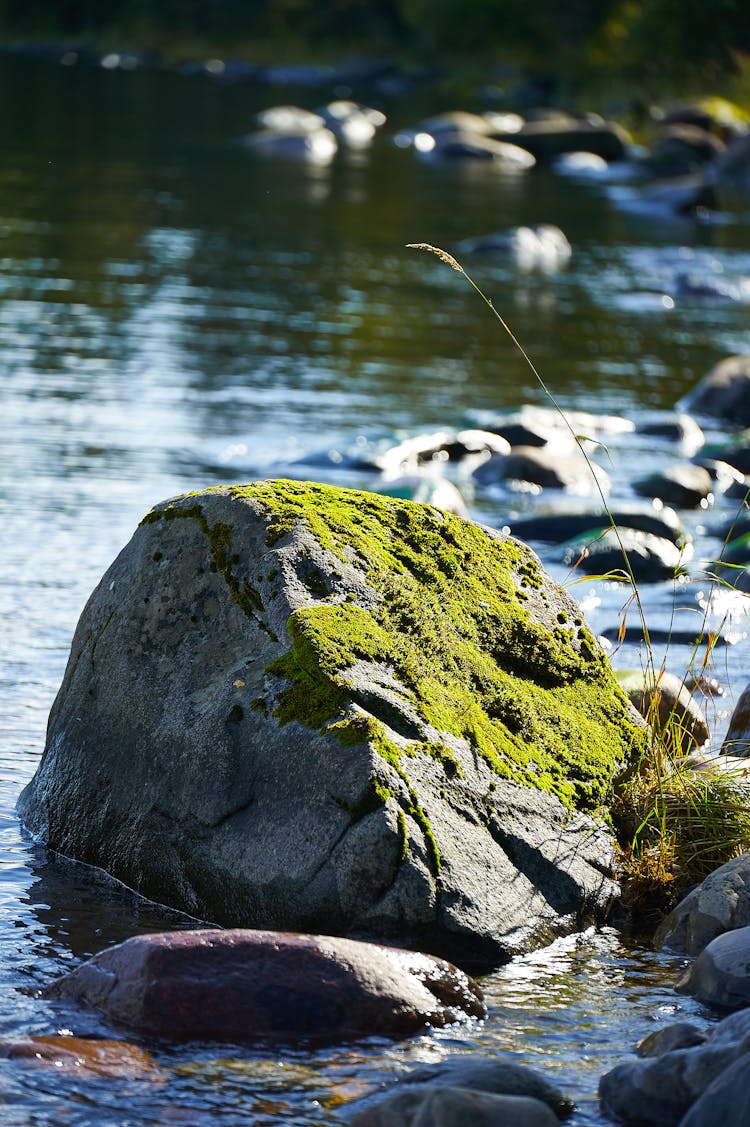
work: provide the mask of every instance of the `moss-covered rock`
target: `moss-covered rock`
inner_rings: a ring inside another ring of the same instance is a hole
[[[101,581],[79,623],[63,685],[51,713],[46,756],[19,804],[23,818],[56,849],[103,867],[147,895],[218,923],[376,935],[460,957],[503,957],[601,910],[612,896],[610,839],[600,820],[615,773],[640,749],[641,730],[574,601],[544,573],[536,556],[519,541],[425,505],[297,481],[267,481],[186,495],[155,507]]]

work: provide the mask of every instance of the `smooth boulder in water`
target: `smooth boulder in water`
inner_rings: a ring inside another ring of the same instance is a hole
[[[590,816],[610,795],[612,779],[641,747],[644,731],[572,598],[546,575],[533,551],[509,536],[417,503],[305,482],[270,481],[211,489],[164,502],[149,513],[92,594],[76,630],[65,677],[52,710],[43,760],[18,804],[29,829],[62,854],[99,866],[148,897],[220,925],[383,938],[454,958],[500,961],[603,914],[616,894],[611,832]]]
[[[97,1010],[111,1021],[149,1036],[175,1040],[333,1043],[370,1035],[401,1037],[485,1015],[481,992],[471,978],[447,962],[423,954],[322,935],[289,934],[242,929],[205,929],[139,935],[102,951],[47,987],[43,995],[50,1000],[76,1002]]]

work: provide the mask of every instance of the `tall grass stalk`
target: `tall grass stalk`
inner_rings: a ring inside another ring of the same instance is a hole
[[[591,440],[576,433],[566,414],[515,334],[487,295],[453,255],[429,243],[409,243],[406,247],[429,252],[463,276],[489,309],[524,360],[547,399],[556,410],[584,458],[621,552],[631,592],[622,612],[621,633],[624,637],[627,609],[635,602],[646,648],[644,679],[651,699],[645,719],[652,733],[651,754],[632,766],[615,783],[611,814],[620,844],[622,869],[632,915],[669,908],[675,899],[725,861],[750,847],[750,785],[745,771],[695,770],[685,755],[687,731],[676,701],[667,716],[660,715],[660,682],[666,670],[665,661],[657,668],[645,611],[631,561],[584,442]],[[710,634],[700,664],[701,676],[707,675],[716,638]],[[709,611],[706,605],[700,634],[705,635]],[[683,684],[692,665],[692,657]]]
[[[587,438],[576,433],[562,407],[544,380],[527,352],[491,300],[454,257],[442,249],[427,243],[406,243],[407,248],[427,251],[435,255],[443,262],[462,275],[487,306],[498,321],[528,366],[543,392],[559,415],[584,458],[619,546],[638,611],[645,642],[649,656],[653,654],[647,621],[640,594],[628,553],[624,545],[619,529],[610,509],[600,480],[584,445]]]

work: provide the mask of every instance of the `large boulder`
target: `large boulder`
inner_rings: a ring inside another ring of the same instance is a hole
[[[500,960],[603,913],[615,894],[610,833],[587,815],[606,800],[613,777],[643,740],[643,730],[573,600],[546,575],[532,551],[511,537],[413,502],[307,483],[279,481],[213,489],[164,502],[148,514],[91,596],[77,628],[65,677],[51,713],[45,755],[18,803],[25,824],[57,851],[103,868],[150,898],[222,924],[383,938],[460,959]]]
[[[180,1040],[330,1043],[370,1035],[400,1037],[485,1015],[480,990],[468,976],[447,962],[425,955],[342,938],[238,929],[206,929],[140,935],[105,950],[46,987],[45,997],[59,1001],[73,1001],[94,1008],[116,1023],[150,1036]]]

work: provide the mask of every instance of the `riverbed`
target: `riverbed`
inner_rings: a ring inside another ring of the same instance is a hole
[[[140,931],[193,925],[96,874],[51,855],[25,835],[14,814],[15,801],[42,754],[47,714],[62,677],[73,629],[90,591],[152,504],[183,491],[270,476],[308,477],[364,488],[383,487],[376,474],[350,468],[355,455],[377,453],[419,432],[478,425],[498,411],[550,403],[527,363],[465,279],[432,256],[404,248],[422,240],[454,252],[462,239],[543,221],[563,228],[573,248],[569,264],[550,271],[505,257],[464,261],[514,331],[561,406],[635,421],[662,420],[717,359],[748,348],[748,305],[734,300],[671,299],[675,274],[686,269],[734,279],[750,276],[750,200],[717,216],[689,219],[623,206],[623,187],[543,170],[506,172],[478,163],[440,165],[395,142],[426,113],[451,107],[441,91],[372,95],[388,118],[369,147],[341,151],[326,165],[259,156],[241,143],[260,108],[291,101],[313,108],[326,95],[307,89],[231,83],[154,69],[126,71],[0,55],[0,366],[1,377],[0,735],[0,962],[4,1036],[58,1032],[61,1016],[34,991],[91,953]],[[376,1041],[324,1052],[271,1054],[234,1046],[152,1047],[160,1078],[90,1080],[0,1059],[0,1124],[337,1123],[344,1104],[414,1064],[473,1049],[508,1052],[550,1074],[579,1102],[574,1127],[602,1125],[595,1098],[597,1078],[660,1022],[711,1017],[671,990],[681,961],[627,944],[607,929],[568,938],[482,978],[490,1009],[486,1022],[394,1044]],[[725,692],[711,708],[717,744],[735,698],[750,679],[744,604],[711,599],[701,565],[721,548],[714,527],[734,509],[720,499],[713,507],[680,514],[696,545],[684,580],[643,587],[645,612],[659,639],[656,660],[679,674],[695,656],[690,632],[720,634],[709,671]],[[581,577],[542,545],[534,545],[557,578],[571,586],[596,633],[607,636],[614,664],[636,668],[644,661],[638,626],[621,585]],[[602,438],[593,455],[610,475],[612,504],[633,502],[632,480],[683,455],[664,441],[635,432]],[[484,492],[459,479],[471,515],[500,528],[519,514],[580,503],[553,493]],[[72,1032],[112,1035],[86,1014]],[[708,441],[726,437],[709,424]]]

